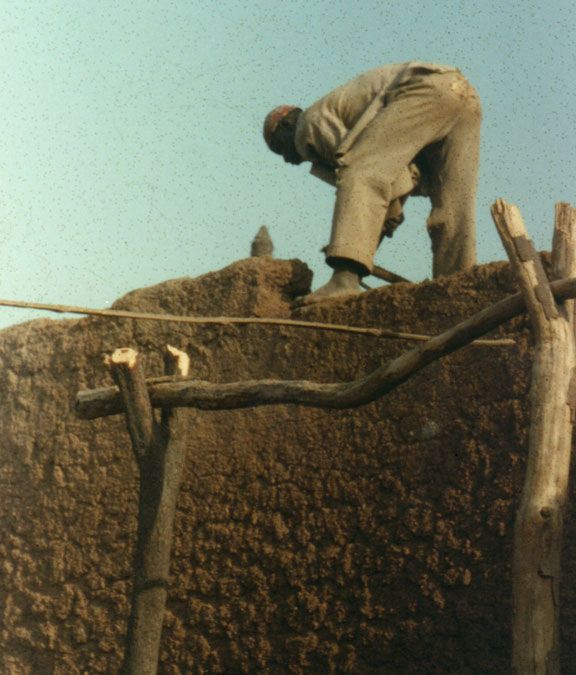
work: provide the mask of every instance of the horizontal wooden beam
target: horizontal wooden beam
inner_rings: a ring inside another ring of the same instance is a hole
[[[488,307],[452,328],[416,347],[390,362],[381,366],[365,377],[351,382],[322,384],[308,381],[263,380],[218,384],[182,378],[154,378],[146,381],[152,406],[161,408],[181,406],[209,410],[234,409],[265,405],[293,403],[307,406],[339,409],[355,407],[369,403],[392,390],[430,363],[459,349],[505,322],[525,311],[525,301],[519,292]],[[78,392],[76,400],[76,412],[82,419],[93,419],[123,412],[122,401],[118,389],[113,387]],[[576,278],[554,282],[551,287],[557,300],[576,297]]]

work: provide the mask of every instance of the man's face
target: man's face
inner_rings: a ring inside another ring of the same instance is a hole
[[[295,124],[282,120],[275,131],[271,139],[271,148],[273,152],[283,156],[285,162],[295,165],[301,164],[304,160],[298,153],[296,149],[294,140],[295,136]]]

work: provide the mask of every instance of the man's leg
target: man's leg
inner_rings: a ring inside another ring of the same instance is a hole
[[[365,268],[357,263],[351,260],[343,258],[335,258],[331,260],[331,266],[334,270],[331,279],[325,284],[315,291],[296,300],[296,305],[309,305],[329,299],[354,295],[362,293],[364,289],[361,285],[361,279],[366,273]]]
[[[427,223],[428,231],[431,239],[433,255],[433,277],[448,275],[468,268],[476,264],[476,200],[479,154],[481,115],[481,109],[477,98],[470,96],[460,118],[444,140],[432,147],[425,150],[432,172],[431,195],[432,208]]]

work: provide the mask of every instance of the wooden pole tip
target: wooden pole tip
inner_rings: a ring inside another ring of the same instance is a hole
[[[111,367],[119,365],[124,365],[132,370],[136,367],[138,360],[138,352],[131,348],[120,348],[115,350],[112,354],[105,357],[105,362],[106,366]]]
[[[167,367],[167,371],[172,369],[173,373],[167,373],[169,374],[177,374],[182,376],[186,376],[189,374],[190,366],[190,358],[187,353],[171,345],[167,344],[166,347],[166,360],[172,362],[173,366],[171,369]]]

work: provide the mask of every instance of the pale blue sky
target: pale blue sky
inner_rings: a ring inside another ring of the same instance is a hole
[[[329,276],[319,249],[327,242],[334,196],[333,189],[308,175],[308,165],[290,166],[268,151],[261,137],[262,117],[275,105],[289,103],[305,107],[333,88],[376,65],[418,59],[458,66],[479,91],[484,113],[478,204],[479,262],[505,258],[488,210],[499,195],[519,205],[538,248],[550,248],[555,201],[576,202],[574,181],[576,165],[574,68],[576,52],[575,12],[569,0],[434,1],[330,0],[196,2],[192,0],[16,0],[0,5],[0,75],[2,84],[0,173],[1,179],[0,298],[102,307],[134,288],[215,270],[248,255],[251,240],[262,224],[268,224],[278,258],[303,258],[315,272],[315,287]],[[424,225],[429,202],[418,197],[407,204],[407,223],[380,249],[376,262],[414,280],[430,276],[431,257]],[[59,315],[0,308],[0,327],[32,318]]]

